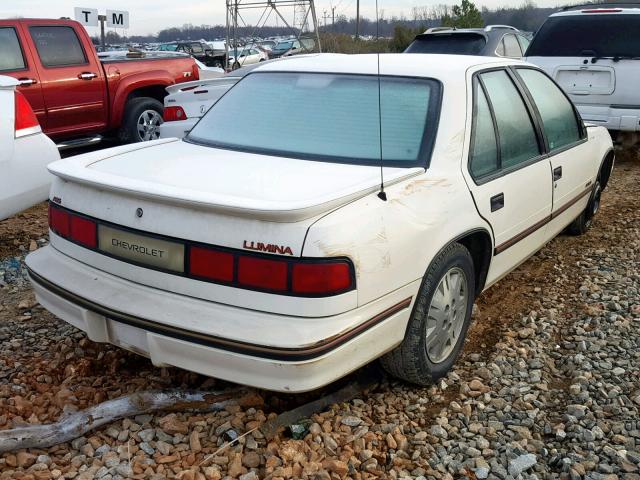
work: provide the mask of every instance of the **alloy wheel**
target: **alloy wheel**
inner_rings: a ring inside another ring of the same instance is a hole
[[[159,127],[163,122],[162,116],[156,110],[145,110],[139,115],[137,123],[137,132],[141,141],[146,141],[158,139],[160,135]]]
[[[443,362],[451,355],[460,336],[465,320],[469,295],[467,278],[463,270],[457,267],[452,267],[443,276],[433,294],[427,315],[425,348],[429,360],[435,364]]]

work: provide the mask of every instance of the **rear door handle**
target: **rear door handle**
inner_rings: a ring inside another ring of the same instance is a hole
[[[556,167],[553,171],[553,181],[557,181],[562,178],[562,166],[558,166],[560,167]]]
[[[78,75],[78,78],[84,80],[90,80],[97,77],[97,75],[96,73],[88,72],[83,72]]]
[[[494,212],[503,208],[504,206],[504,195],[505,194],[501,193],[494,196],[490,199],[491,212]]]

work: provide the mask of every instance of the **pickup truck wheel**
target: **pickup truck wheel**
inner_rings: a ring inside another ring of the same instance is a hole
[[[122,126],[119,133],[119,139],[125,143],[133,143],[158,139],[160,135],[159,125],[163,123],[162,117],[163,111],[163,107],[162,103],[155,99],[147,97],[132,98],[126,103]]]
[[[465,247],[457,243],[453,243],[440,253],[432,263],[423,279],[403,341],[399,346],[381,358],[382,365],[392,375],[409,382],[426,386],[444,375],[450,370],[462,348],[470,320],[474,301],[475,281],[473,261],[469,252]]]
[[[578,236],[587,232],[592,225],[593,219],[599,210],[601,201],[601,186],[599,181],[596,181],[592,194],[586,208],[570,225],[568,229],[571,234]]]

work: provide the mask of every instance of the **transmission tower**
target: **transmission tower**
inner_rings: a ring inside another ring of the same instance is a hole
[[[246,37],[255,37],[258,31],[267,24],[270,18],[282,22],[299,41],[302,48],[307,52],[322,52],[319,33],[319,26],[316,14],[314,0],[226,0],[226,21],[227,39],[226,44],[228,68],[228,53],[233,52],[236,59],[241,36]],[[243,18],[243,13],[252,10],[260,13],[259,19],[255,25],[250,26]],[[240,34],[239,28],[245,28],[245,36]],[[287,20],[287,15],[290,19],[293,12],[293,22]],[[248,27],[250,35],[246,35]]]

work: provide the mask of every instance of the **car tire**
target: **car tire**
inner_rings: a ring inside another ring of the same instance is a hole
[[[118,136],[120,141],[124,143],[135,143],[159,138],[159,126],[162,122],[162,117],[164,108],[162,103],[154,98],[146,97],[138,97],[127,100],[123,117],[123,121]],[[149,135],[142,135],[143,130],[149,132]],[[149,119],[150,123],[147,129],[146,119]],[[142,121],[146,125],[140,125]]]
[[[596,215],[600,208],[601,196],[601,191],[602,191],[600,182],[597,179],[587,206],[575,220],[569,225],[568,230],[570,234],[578,236],[586,233],[592,225],[594,216]]]
[[[391,375],[414,384],[427,385],[447,374],[452,367],[462,348],[470,322],[475,296],[475,278],[473,261],[469,252],[465,247],[457,243],[452,243],[439,253],[429,267],[422,281],[405,334],[405,338],[401,344],[381,358],[382,365]],[[460,291],[456,294],[447,283],[455,282],[460,277]],[[464,289],[464,296],[460,293]]]

